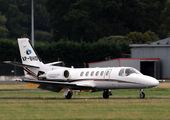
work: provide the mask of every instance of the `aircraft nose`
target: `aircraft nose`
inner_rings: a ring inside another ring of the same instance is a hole
[[[152,77],[150,77],[149,82],[149,87],[154,87],[159,85],[159,81],[156,79]]]

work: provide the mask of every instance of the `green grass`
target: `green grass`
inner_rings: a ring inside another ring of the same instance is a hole
[[[120,120],[124,119],[141,120],[161,120],[170,119],[170,101],[168,100],[142,100],[138,99],[140,100],[1,100],[0,103],[0,118],[4,120],[31,120],[29,119],[36,120],[54,120],[58,119],[77,120],[87,120],[92,119],[96,120],[111,119],[109,120],[115,119]]]
[[[140,99],[139,94],[136,89],[124,90],[112,90],[113,96],[110,96],[110,99],[102,99],[102,93],[103,92],[89,93],[80,93],[80,95],[73,94],[73,99],[68,100],[64,99],[63,93],[59,93],[44,91],[40,92],[34,88],[28,88],[26,84],[20,85],[0,85],[0,119],[5,120],[56,120],[60,119],[73,120],[87,120],[91,119],[96,120],[104,120],[102,119],[111,120],[124,120],[122,119],[131,120],[166,120],[170,119],[170,83],[162,83],[157,87],[149,89],[143,89],[146,95],[146,99]],[[151,99],[153,98],[165,98],[163,99]],[[4,92],[5,89],[8,92]],[[23,99],[27,97],[29,99]],[[127,97],[129,99],[123,99]],[[96,99],[100,97],[101,99]]]

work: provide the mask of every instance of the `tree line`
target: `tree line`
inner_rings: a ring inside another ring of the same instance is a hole
[[[56,42],[55,41],[49,42],[35,42],[35,49],[39,55],[42,61],[46,61],[50,62],[60,60],[65,62],[66,63],[86,63],[100,61],[117,58],[124,57],[125,54],[130,54],[129,42],[130,43],[131,42],[142,43],[140,42],[146,43],[158,40],[158,37],[154,32],[148,31],[143,34],[139,32],[130,32],[132,33],[125,35],[127,36],[113,36],[105,37],[101,39],[98,40],[98,42],[93,42],[93,43],[81,41],[82,42],[74,42],[67,39],[61,39],[60,41]],[[14,57],[17,61],[21,61],[20,57],[18,45],[17,40],[0,39],[0,59],[1,61],[14,60]]]
[[[170,0],[77,0],[56,0],[58,1],[51,0],[46,1],[46,7],[52,17],[53,39],[58,40],[62,38],[67,38],[73,41],[81,41],[81,40],[89,42],[95,42],[104,37],[116,35],[120,35],[124,36],[130,33],[135,31],[143,33],[149,30],[153,31],[158,35],[160,39],[168,37],[169,32],[170,33],[168,25],[169,25],[169,8]]]
[[[153,31],[158,35],[160,39],[168,37],[170,34],[170,24],[169,20],[170,4],[170,0],[34,0],[35,31],[35,39],[38,41],[59,41],[60,39],[67,38],[68,40],[75,41],[95,42],[104,37],[107,37],[115,35],[119,35],[124,36],[132,32],[139,32],[143,33],[149,30]],[[0,0],[0,38],[4,38],[15,39],[19,37],[27,37],[31,38],[31,0]]]
[[[68,62],[91,62],[105,60],[105,58],[114,58],[123,57],[124,54],[130,54],[129,43],[144,43],[151,42],[168,37],[170,36],[170,0],[34,0],[35,32],[35,48],[40,55],[43,61],[55,61],[59,59]],[[11,60],[15,59],[20,60],[16,39],[22,37],[26,37],[31,38],[31,0],[0,0],[0,60]]]
[[[115,43],[113,42],[109,43],[104,41],[100,41],[96,43],[92,43],[94,44],[83,42],[83,41],[79,43],[77,42],[72,42],[64,39],[57,42],[48,43],[38,42],[35,43],[35,49],[39,55],[42,61],[56,61],[59,59],[67,63],[80,63],[85,62],[85,63],[98,61],[99,60],[105,60],[105,57],[111,56],[116,58],[121,57],[121,50],[119,46]],[[15,42],[10,40],[0,40],[0,46],[2,46],[0,49],[0,54],[1,52],[0,59],[3,61],[14,60],[14,57],[17,61],[21,61],[19,52],[18,45],[16,41]]]
[[[15,38],[26,37],[31,38],[31,0],[0,0],[0,6],[1,4],[0,11],[0,38],[17,39]],[[46,0],[34,0],[34,22],[35,36],[36,40],[48,41],[52,36],[51,31],[50,20],[50,16],[46,9],[45,5],[44,4]]]

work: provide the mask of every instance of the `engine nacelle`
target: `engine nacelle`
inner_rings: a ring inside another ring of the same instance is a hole
[[[58,70],[52,70],[44,74],[39,76],[38,79],[41,80],[49,80],[62,81],[67,80],[70,76],[70,72],[68,70],[60,69]]]

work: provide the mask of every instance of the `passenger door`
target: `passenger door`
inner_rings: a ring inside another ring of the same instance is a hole
[[[110,76],[112,69],[108,69],[105,71],[104,80],[106,81],[110,81]]]

